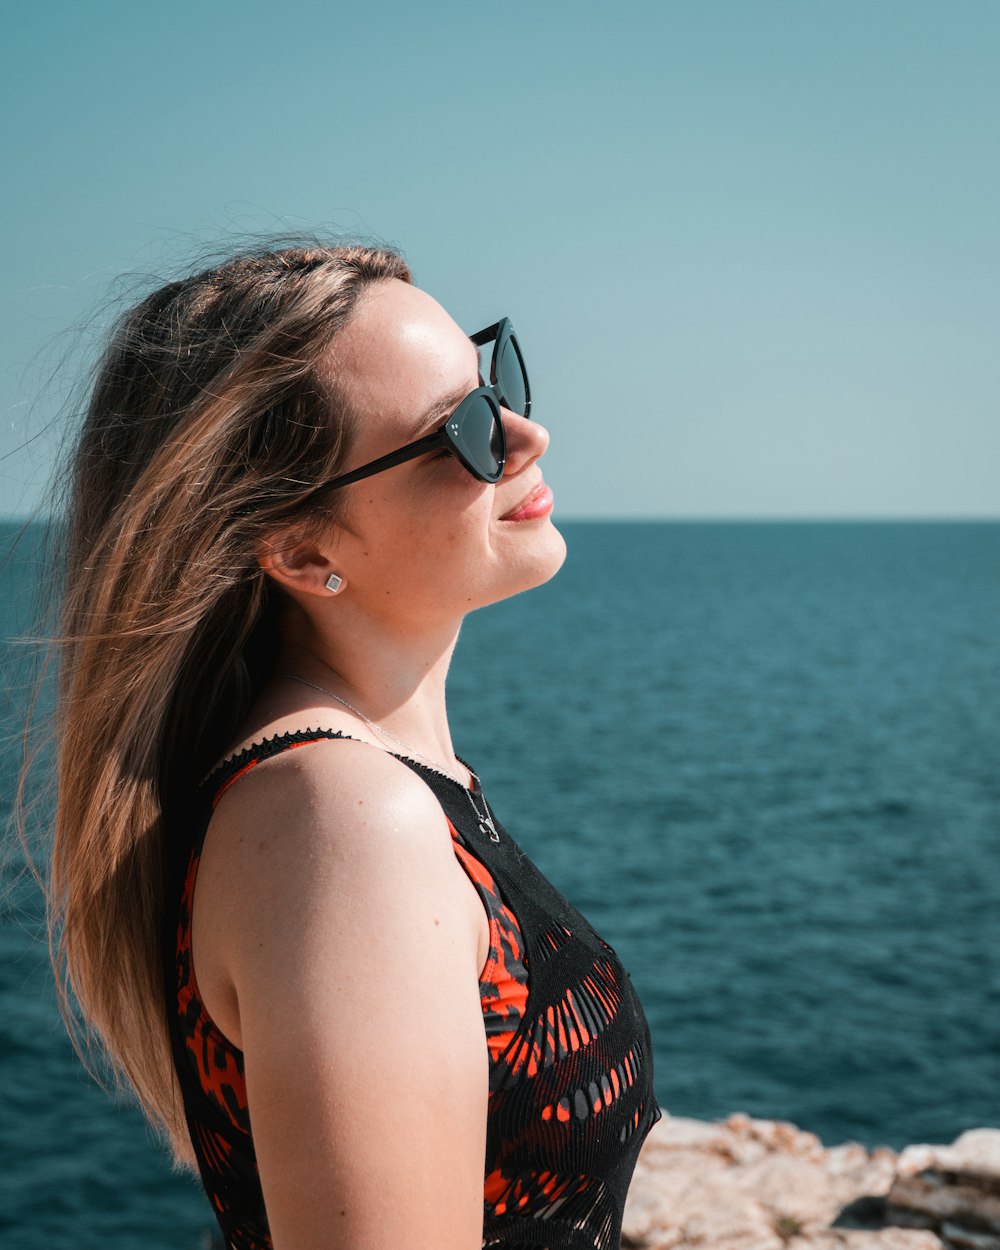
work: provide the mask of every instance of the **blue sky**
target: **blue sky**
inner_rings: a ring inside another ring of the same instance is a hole
[[[1000,517],[1000,4],[987,0],[667,0],[610,4],[308,3],[39,3],[8,15],[3,60],[6,276],[0,296],[0,514],[20,514],[35,505],[66,417],[59,408],[95,337],[70,336],[121,271],[171,274],[196,243],[245,231],[322,228],[361,234],[401,246],[420,282],[470,330],[508,313],[525,343],[540,418],[553,433],[545,468],[562,517]]]

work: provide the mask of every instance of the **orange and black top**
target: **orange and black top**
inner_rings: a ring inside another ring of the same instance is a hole
[[[660,1115],[654,1094],[651,1038],[640,1003],[615,952],[545,878],[499,824],[496,843],[481,828],[459,783],[417,762],[399,757],[430,786],[448,819],[455,853],[481,898],[489,920],[490,952],[480,978],[480,992],[489,1057],[489,1095],[484,1187],[484,1246],[506,1250],[618,1250],[625,1196],[642,1141]],[[328,729],[284,734],[248,748],[221,765],[200,788],[191,821],[195,840],[180,858],[167,932],[167,999],[174,1056],[191,1137],[205,1187],[230,1250],[270,1250],[271,1244],[257,1169],[240,1051],[218,1031],[200,999],[190,948],[191,903],[202,844],[212,810],[224,790],[248,769],[288,748],[344,735]]]

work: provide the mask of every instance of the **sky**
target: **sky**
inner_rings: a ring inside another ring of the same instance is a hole
[[[357,235],[401,248],[417,279],[470,332],[507,314],[517,327],[531,376],[536,416],[553,435],[544,468],[562,518],[1000,518],[1000,3],[990,0],[541,0],[494,5],[225,0],[38,2],[9,9],[0,53],[5,189],[0,215],[7,252],[0,302],[0,515],[23,515],[39,505],[60,439],[73,422],[72,391],[99,345],[108,293],[123,272],[166,280],[201,245],[271,230]]]

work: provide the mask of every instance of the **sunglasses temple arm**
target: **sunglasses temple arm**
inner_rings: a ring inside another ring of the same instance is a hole
[[[330,491],[351,484],[415,458],[438,447],[451,446],[443,429],[405,446],[358,469],[339,476],[328,482],[318,485],[311,493],[314,498]]]
[[[489,327],[474,334],[469,336],[472,343],[477,346],[481,346],[491,341],[497,337],[502,321],[498,321]]]

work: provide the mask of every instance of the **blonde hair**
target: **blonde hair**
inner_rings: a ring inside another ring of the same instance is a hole
[[[58,624],[58,697],[55,721],[57,795],[48,887],[50,932],[65,1017],[72,1027],[77,1005],[89,1048],[96,1042],[117,1078],[131,1087],[151,1123],[167,1136],[176,1160],[190,1163],[192,1155],[170,1049],[163,976],[163,927],[169,835],[175,835],[191,789],[230,744],[268,670],[276,639],[276,597],[256,561],[261,541],[286,527],[336,519],[331,495],[319,510],[309,491],[340,470],[351,435],[351,418],[336,391],[336,367],[321,374],[316,365],[370,283],[392,278],[411,281],[406,263],[390,249],[316,245],[242,252],[219,266],[161,287],[120,318],[99,364],[80,436],[72,453],[61,559],[65,575]]]

